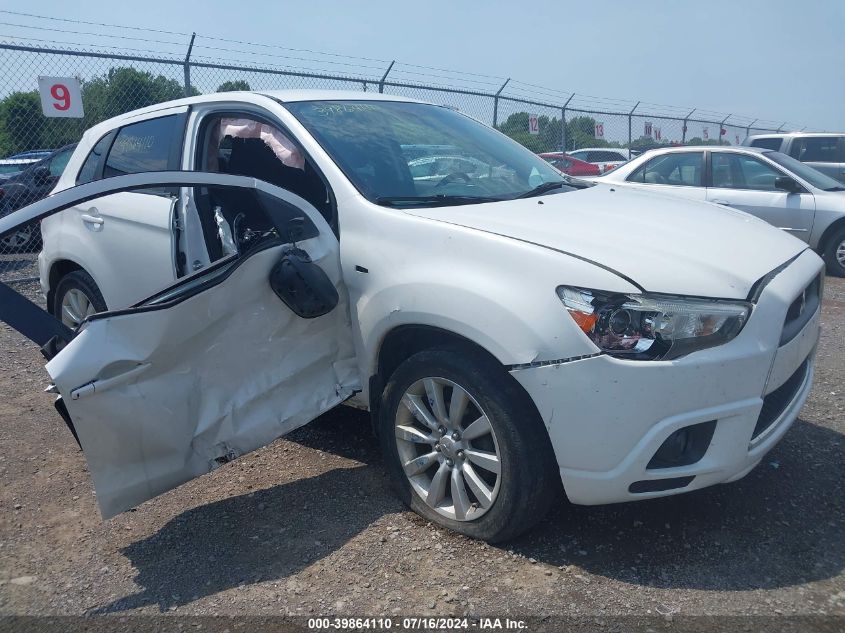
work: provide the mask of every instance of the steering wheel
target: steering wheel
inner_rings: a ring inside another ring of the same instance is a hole
[[[457,182],[459,179],[466,183],[471,183],[471,177],[467,174],[463,172],[454,172],[447,175],[443,178],[435,185],[435,189]]]

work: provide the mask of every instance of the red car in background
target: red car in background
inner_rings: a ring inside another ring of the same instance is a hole
[[[601,175],[601,170],[598,165],[580,160],[569,155],[563,152],[547,152],[538,154],[538,155],[560,171],[571,176],[596,176]]]

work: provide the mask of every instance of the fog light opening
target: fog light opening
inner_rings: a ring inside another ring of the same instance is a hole
[[[717,421],[713,420],[681,428],[675,431],[666,439],[648,463],[647,469],[656,469],[671,468],[691,465],[703,458],[711,442]]]

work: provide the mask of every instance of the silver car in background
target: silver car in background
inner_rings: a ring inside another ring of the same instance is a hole
[[[616,186],[620,185],[692,199],[711,202],[752,214],[806,242],[824,258],[830,275],[845,276],[845,184],[838,181],[783,153],[758,148],[725,146],[690,147],[685,146],[651,150],[606,175],[587,179],[595,182]]]
[[[742,145],[779,151],[811,166],[825,174],[845,183],[845,133],[816,133],[798,132],[756,135],[750,136],[744,141]]]

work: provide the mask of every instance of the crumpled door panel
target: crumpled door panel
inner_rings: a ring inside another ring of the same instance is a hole
[[[103,179],[63,190],[0,219],[0,235],[102,196],[154,187],[226,188],[241,195],[226,197],[242,218],[238,250],[131,308],[89,316],[76,331],[66,327],[34,303],[0,282],[0,318],[42,347],[50,361],[46,367],[60,396],[58,408],[83,447],[105,519],[265,444],[320,415],[361,388],[354,351],[347,293],[341,276],[338,242],[322,215],[301,197],[255,178],[199,172],[150,172]],[[309,313],[312,318],[300,318],[274,293],[269,277],[285,249],[300,247],[321,271],[310,270],[326,288],[337,290],[337,304]]]

